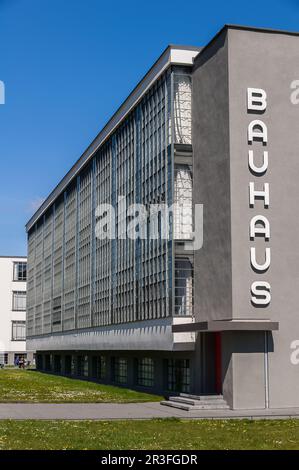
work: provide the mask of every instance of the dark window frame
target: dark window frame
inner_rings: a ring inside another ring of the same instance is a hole
[[[154,387],[155,379],[155,363],[153,359],[149,357],[143,357],[137,359],[136,364],[137,368],[136,372],[137,378],[136,382],[138,386],[143,387],[150,388]]]
[[[25,308],[26,309],[16,308],[15,303],[15,295],[18,294],[25,294],[25,298],[27,295],[27,291],[19,291],[13,290],[12,295],[12,311],[15,312],[26,312],[26,310],[27,304]]]
[[[13,282],[27,282],[27,262],[23,261],[17,261],[13,262]],[[26,267],[24,268],[22,273],[24,276],[24,271],[25,273],[25,277],[22,277],[22,279],[20,279],[20,272],[18,269],[18,274],[16,277],[16,268],[17,264],[19,266],[21,265]]]
[[[22,341],[22,342],[26,341],[26,321],[20,320],[12,320],[11,329],[11,341],[17,342],[18,341]],[[14,336],[14,326],[18,325],[17,324],[24,326],[24,332],[25,336],[21,338],[16,337],[15,339]]]
[[[120,385],[126,385],[128,382],[128,359],[124,357],[114,357],[112,361],[112,368],[113,382]]]
[[[191,379],[191,363],[190,359],[178,358],[170,358],[166,360],[166,370],[167,390],[172,392],[179,393],[190,393]]]

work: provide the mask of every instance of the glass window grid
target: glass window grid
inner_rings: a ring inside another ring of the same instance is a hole
[[[174,295],[175,311],[175,315],[180,316],[189,316],[193,315],[194,293],[194,274],[193,267],[194,261],[193,256],[186,258],[180,258],[178,256],[175,260],[175,286]]]
[[[127,382],[128,369],[127,358],[116,357],[112,359],[113,369],[113,380],[115,383],[122,384],[126,384]]]
[[[190,363],[189,359],[167,359],[167,386],[168,390],[173,392],[190,393]]]
[[[192,83],[191,76],[184,73],[175,72],[173,77],[174,109],[173,107],[174,119],[174,128],[172,133],[175,143],[186,144],[192,144]]]
[[[12,310],[15,311],[26,311],[26,291],[13,291],[13,301]]]
[[[67,375],[71,375],[72,373],[72,356],[70,355],[66,355],[64,359],[65,369],[65,374]]]
[[[145,387],[153,387],[154,385],[154,360],[151,358],[141,358],[137,360],[137,385]]]
[[[174,234],[174,240],[192,240],[193,234],[193,196],[192,167],[189,165],[176,165],[174,172],[174,200],[175,208],[173,216]]]
[[[77,375],[80,377],[88,377],[89,373],[89,361],[88,356],[84,355],[79,355],[76,360],[77,364]]]
[[[25,341],[26,339],[26,322],[24,321],[12,321],[12,341]]]
[[[53,362],[53,364],[54,372],[59,373],[61,372],[62,368],[62,360],[61,355],[54,355]]]
[[[27,262],[14,262],[13,277],[13,281],[17,281],[26,282],[27,280]]]
[[[8,353],[1,353],[0,351],[0,366],[7,365],[8,363]]]
[[[28,335],[80,328],[162,317],[172,314],[172,242],[161,240],[136,243],[135,247],[126,241],[117,243],[105,240],[101,241],[92,239],[91,215],[94,201],[95,206],[102,202],[112,202],[117,208],[117,197],[125,191],[127,203],[135,202],[146,203],[172,202],[172,174],[173,158],[168,146],[171,141],[171,72],[167,71],[154,85],[143,98],[140,103],[103,146],[97,151],[93,160],[80,174],[76,185],[73,181],[65,192],[64,199],[55,203],[55,210],[50,209],[30,233],[28,239],[30,265],[28,275]],[[61,323],[56,322],[58,314],[54,312],[52,294],[62,294],[61,307]],[[35,286],[39,286],[41,299],[36,302],[34,296]],[[95,268],[91,262],[93,250],[95,254]],[[91,286],[91,275],[94,280]],[[76,278],[76,269],[79,274]]]
[[[106,378],[107,370],[106,361],[106,357],[101,355],[102,356],[93,356],[92,359],[92,376],[100,380],[104,380]]]

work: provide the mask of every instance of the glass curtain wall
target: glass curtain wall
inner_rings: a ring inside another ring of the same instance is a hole
[[[189,144],[191,140],[191,77],[184,69],[169,69],[155,83],[107,141],[97,150],[93,158],[31,230],[28,235],[28,336],[142,320],[160,318],[174,314],[176,306],[173,301],[175,292],[173,284],[175,265],[173,241],[160,238],[133,241],[122,236],[122,221],[129,222],[125,209],[134,203],[146,205],[147,213],[142,224],[150,230],[150,204],[172,204],[180,195],[179,190],[174,191],[174,179],[182,181],[189,196],[192,191],[192,176],[188,168],[174,169],[173,147],[175,143]],[[101,204],[112,204],[116,217],[116,239],[96,239],[97,207]],[[172,214],[169,218],[170,232],[174,230]],[[182,308],[179,314],[186,314],[186,308]],[[188,304],[188,300],[182,300],[183,305]],[[189,223],[184,220],[184,227]]]

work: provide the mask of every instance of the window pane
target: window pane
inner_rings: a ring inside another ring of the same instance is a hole
[[[138,359],[137,382],[139,386],[149,387],[153,387],[154,383],[154,362],[152,358],[140,358],[142,359]]]
[[[123,384],[127,383],[127,360],[124,358],[114,358],[113,361],[113,374],[114,380],[116,383]]]
[[[88,356],[81,356],[81,355],[77,357],[77,375],[83,377],[87,377],[89,372]]]
[[[12,340],[15,341],[24,341],[26,338],[26,322],[24,321],[13,321],[12,324]]]
[[[14,281],[21,281],[25,282],[27,279],[27,263],[25,262],[18,262],[14,263]]]
[[[16,311],[26,311],[26,291],[14,291],[13,294],[13,310]]]
[[[104,356],[96,356],[92,357],[92,369],[91,374],[92,372],[92,377],[97,378],[102,380],[103,379],[106,377],[106,357]]]
[[[168,371],[168,390],[175,392],[179,392],[190,393],[190,363],[188,359],[169,359],[167,365]]]
[[[175,315],[193,315],[193,259],[189,258],[176,258],[175,263]]]

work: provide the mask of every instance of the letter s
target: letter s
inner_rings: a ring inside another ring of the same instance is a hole
[[[271,287],[269,283],[264,281],[260,281],[258,282],[253,282],[251,286],[251,292],[252,296],[251,299],[252,303],[256,306],[266,306],[270,303],[271,299],[270,288]]]

